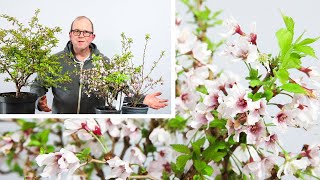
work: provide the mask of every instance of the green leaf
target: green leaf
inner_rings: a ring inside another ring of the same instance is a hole
[[[44,154],[51,153],[55,151],[55,147],[51,145],[47,145],[49,146],[44,147],[46,146],[40,147],[40,154]]]
[[[24,122],[22,126],[22,129],[23,131],[34,128],[35,126],[36,128],[36,123],[32,122]]]
[[[293,83],[289,83],[285,84],[279,87],[288,92],[290,92],[300,94],[304,94],[306,93],[305,89],[300,86],[299,84]]]
[[[260,92],[258,92],[254,94],[251,99],[254,101],[260,100],[263,96],[264,95]]]
[[[187,145],[179,144],[171,144],[172,147],[175,151],[186,154],[190,154],[191,153],[190,150]]]
[[[289,74],[287,70],[285,69],[280,69],[280,70],[276,72],[276,76],[280,81],[283,85],[284,84],[289,80]]]
[[[152,145],[147,145],[146,149],[148,153],[149,151],[151,153],[156,151],[156,147]]]
[[[286,54],[289,49],[293,39],[293,33],[289,31],[286,29],[283,28],[279,30],[276,33],[276,38],[277,36],[279,46],[281,50],[281,54],[283,58],[285,54]]]
[[[197,171],[201,173],[203,169],[207,166],[207,163],[203,161],[198,160],[194,160],[194,167],[195,167]]]
[[[259,80],[251,80],[250,82],[250,86],[253,87],[259,86],[263,84],[263,82]]]
[[[193,180],[204,180],[206,178],[204,178],[200,175],[197,174],[193,176]]]
[[[209,20],[209,16],[211,12],[211,10],[207,7],[205,7],[205,10],[201,11],[199,11],[198,15],[197,13],[198,20],[205,20],[203,21]]]
[[[208,141],[209,141],[210,144],[214,144],[215,143],[217,138],[213,136],[209,135],[206,136]]]
[[[250,77],[250,79],[257,79],[259,74],[258,75],[258,70],[256,69],[251,68],[249,73]]]
[[[149,133],[149,131],[147,129],[143,128],[141,132],[142,134],[143,139],[144,138],[148,137]]]
[[[203,85],[198,85],[200,86],[196,87],[196,91],[200,92],[207,95],[209,94],[205,86]]]
[[[31,140],[28,145],[29,146],[33,146],[42,147],[42,143],[37,140]]]
[[[214,12],[211,17],[211,19],[216,19],[222,12],[222,10],[220,10],[215,12]]]
[[[287,16],[286,17],[283,13],[282,16],[288,30],[293,34],[294,32],[294,26],[295,22],[294,21],[291,17]]]
[[[207,160],[214,160],[216,162],[220,161],[226,154],[226,152],[218,152],[218,150],[224,150],[226,147],[226,143],[224,142],[218,142],[218,143],[211,145],[207,148],[204,150],[202,154],[206,161]]]
[[[315,54],[315,52],[313,48],[309,46],[296,46],[294,49],[299,52],[301,52],[312,57],[317,58]]]
[[[227,152],[216,152],[214,158],[212,160],[216,162],[220,162],[227,154]]]
[[[90,152],[90,148],[86,148],[84,149],[80,152],[75,155],[81,160],[87,160],[87,159],[89,156]]]
[[[176,165],[179,170],[183,170],[188,160],[191,159],[191,155],[181,155],[177,158],[176,163]]]
[[[201,147],[202,145],[203,147],[204,142],[205,144],[206,138],[205,137],[201,138],[191,144],[194,144]]]
[[[185,128],[187,120],[182,117],[177,115],[176,117],[169,120],[167,124],[169,129],[172,130],[183,130]]]
[[[298,43],[297,45],[300,46],[311,44],[317,41],[320,37],[316,37],[318,38],[307,38]]]
[[[265,90],[263,95],[266,99],[268,102],[273,96],[273,92],[270,90]]]
[[[23,169],[19,166],[18,162],[17,164],[16,162],[12,168],[13,171],[16,172],[21,176],[23,175]]]
[[[43,131],[39,134],[40,136],[40,142],[44,144],[46,144],[48,141],[50,131],[51,130],[47,129]]]
[[[213,169],[210,165],[206,165],[206,166],[202,171],[203,174],[209,176],[211,176],[214,170]]]
[[[297,69],[301,67],[301,56],[299,54],[295,53],[291,53],[289,58],[287,59],[286,60],[286,61],[281,64],[281,68],[287,69],[291,69],[293,68]]]
[[[191,143],[193,150],[196,156],[200,156],[201,150],[200,150],[203,145],[205,142],[206,138],[204,137],[200,139],[199,139],[196,141],[192,143]]]
[[[216,127],[221,129],[225,129],[226,127],[225,126],[227,121],[223,119],[214,119],[214,120],[210,122],[209,127]]]

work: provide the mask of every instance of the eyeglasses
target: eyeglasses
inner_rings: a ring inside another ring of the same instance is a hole
[[[79,36],[80,36],[81,32],[82,33],[84,37],[89,37],[92,33],[93,35],[93,32],[87,31],[82,31],[75,29],[76,30],[72,30],[70,31],[74,34],[72,35]]]

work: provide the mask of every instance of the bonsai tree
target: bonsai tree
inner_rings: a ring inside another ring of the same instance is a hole
[[[111,60],[105,57],[97,56],[93,56],[93,62],[94,68],[86,70],[84,70],[82,75],[83,81],[85,88],[85,93],[88,95],[94,94],[98,97],[105,98],[107,104],[109,109],[113,109],[112,105],[114,100],[116,100],[118,94],[126,88],[127,88],[127,81],[129,80],[128,65],[129,61],[132,57],[132,54],[130,50],[130,43],[126,43],[126,38],[123,32],[121,35],[122,39],[122,51],[121,55],[116,54]]]
[[[163,84],[162,76],[161,75],[158,79],[154,79],[150,76],[158,64],[159,62],[163,57],[165,53],[165,51],[161,51],[160,55],[158,59],[153,61],[153,64],[149,71],[147,71],[145,66],[146,52],[147,46],[150,39],[150,35],[146,33],[145,38],[145,44],[143,52],[142,60],[142,64],[138,65],[136,65],[133,61],[133,55],[130,59],[130,63],[128,69],[129,74],[130,72],[130,78],[128,82],[128,88],[125,89],[125,94],[129,97],[129,106],[134,107],[138,107],[142,102],[144,98],[146,93],[151,89],[152,89],[158,84]],[[125,43],[130,44],[132,43],[132,39],[124,37]]]
[[[12,24],[11,28],[4,29],[0,27],[0,73],[5,73],[9,75],[5,80],[7,82],[14,82],[16,87],[15,97],[22,97],[21,88],[30,85],[31,81],[28,79],[36,72],[42,80],[43,85],[47,87],[53,87],[58,86],[58,84],[69,80],[68,74],[61,74],[62,68],[57,60],[57,57],[51,55],[51,49],[57,46],[58,40],[55,36],[57,33],[61,32],[61,27],[56,27],[52,28],[44,26],[39,23],[38,15],[40,11],[38,8],[33,16],[27,27],[15,18],[4,14],[0,16],[3,19]]]

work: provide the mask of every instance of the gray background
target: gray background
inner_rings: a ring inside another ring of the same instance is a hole
[[[159,75],[163,75],[164,85],[155,87],[155,89],[149,91],[149,93],[158,91],[162,92],[161,98],[171,99],[170,88],[171,76],[171,39],[170,35],[171,27],[171,4],[170,0],[153,1],[147,0],[139,0],[135,1],[129,0],[120,0],[114,1],[108,0],[104,1],[94,0],[87,1],[81,0],[72,0],[68,1],[60,0],[53,1],[49,0],[27,0],[29,1],[19,0],[12,1],[4,0],[0,0],[0,14],[5,14],[16,17],[20,22],[27,23],[34,14],[35,9],[39,8],[41,11],[39,15],[40,23],[51,27],[58,26],[62,28],[62,32],[57,36],[59,40],[59,46],[53,50],[54,53],[62,50],[65,46],[69,39],[68,33],[70,29],[71,22],[78,16],[83,15],[88,17],[93,21],[96,37],[94,42],[102,53],[111,58],[115,54],[121,52],[121,32],[125,32],[128,37],[132,37],[134,41],[132,48],[133,53],[135,56],[135,61],[141,65],[144,42],[145,33],[151,34],[151,39],[149,42],[146,57],[146,67],[151,67],[153,61],[159,57],[161,50],[166,51],[166,55],[155,70],[151,76],[156,79]],[[3,80],[5,75],[0,74],[0,81],[1,85],[0,92],[14,91],[15,87],[13,83],[5,83]],[[171,104],[167,107],[157,111],[150,109],[149,114],[170,114]],[[50,105],[52,102],[52,93],[47,95]],[[4,27],[3,20],[0,20],[0,27]],[[29,87],[22,90],[28,91]]]

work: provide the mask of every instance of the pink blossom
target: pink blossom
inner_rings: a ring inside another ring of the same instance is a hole
[[[153,144],[153,145],[157,146],[160,145],[164,145],[164,144],[166,145],[170,143],[170,136],[169,132],[166,131],[162,128],[158,127],[154,129],[152,129],[154,130],[150,133],[149,138]]]
[[[283,172],[284,174],[285,175],[294,175],[298,170],[302,170],[306,169],[306,168],[309,164],[309,163],[306,159],[302,159],[298,160],[291,154],[289,154],[288,157],[285,158],[285,162],[280,166],[278,172],[277,171],[277,176],[279,179],[282,175]]]
[[[130,159],[130,163],[139,164],[139,165],[143,165],[144,161],[145,163],[146,157],[143,153],[142,153],[140,149],[136,147],[132,147],[130,151],[131,153]]]
[[[120,132],[121,136],[120,137],[122,138],[126,136],[130,137],[130,141],[137,142],[139,141],[141,137],[141,133],[139,128],[138,127],[134,122],[132,119],[127,119],[125,123],[124,125],[123,123],[121,130],[121,134]]]
[[[237,160],[232,159],[231,163],[232,167],[233,170],[238,174],[240,174],[238,167],[242,167],[242,163],[239,162],[248,163],[254,161],[260,161],[261,159],[256,151],[253,147],[245,145],[240,145],[242,146],[238,146],[235,151],[234,151],[232,156],[235,156]],[[249,152],[250,150],[250,154]]]
[[[177,38],[176,39],[176,46],[178,50],[181,54],[185,54],[191,51],[194,46],[195,41],[196,43],[197,37],[194,35],[193,35],[191,31],[187,29],[183,29],[181,32],[177,27],[176,30],[177,28],[176,34]]]
[[[260,100],[252,102],[252,107],[253,105],[254,110],[251,110],[248,115],[247,120],[247,124],[249,125],[253,125],[261,119],[261,116],[264,116],[265,119],[267,115],[268,117],[268,114],[266,110],[266,100],[264,99],[260,99]]]
[[[110,174],[106,176],[106,179],[115,178],[118,180],[126,180],[130,175],[133,171],[130,167],[128,162],[126,162],[122,160],[118,157],[117,156],[113,158],[107,161],[107,162],[111,168],[111,170]]]
[[[86,140],[93,139],[92,135],[89,133],[91,132],[96,135],[102,135],[105,131],[105,129],[100,127],[104,127],[98,124],[96,120],[92,119],[87,119],[77,120],[67,119],[64,121],[64,125],[66,129],[64,133],[65,133],[66,136],[71,134],[73,133],[77,133],[78,137],[82,140]]]
[[[197,129],[204,125],[207,125],[209,129],[209,126],[208,126],[212,120],[213,121],[214,118],[210,111],[211,110],[208,110],[207,106],[202,103],[197,104],[197,105],[193,114],[193,118],[194,117],[191,121],[189,125],[193,128]]]
[[[278,141],[278,136],[275,134],[271,134],[269,135],[265,137],[264,136],[265,143],[265,147],[267,151],[275,152],[273,153],[276,155],[278,155],[277,143],[279,140]]]
[[[35,160],[40,167],[45,166],[44,170],[43,171],[40,175],[43,177],[52,177],[57,179],[61,179],[62,172],[63,173],[68,173],[67,177],[71,178],[69,177],[74,173],[76,169],[80,167],[79,160],[75,155],[73,152],[67,150],[62,148],[59,152],[38,155]]]
[[[3,136],[1,141],[0,142],[0,152],[4,153],[5,154],[9,153],[12,148],[14,145],[14,144],[19,142],[21,138],[22,134],[21,131],[16,132],[12,133],[14,134],[8,135]]]
[[[247,144],[259,144],[266,135],[264,123],[260,121],[258,122],[256,122],[255,125],[249,125],[247,129]]]
[[[305,68],[306,67],[301,67],[299,70],[307,75],[311,80],[314,84],[315,85],[318,87],[320,87],[320,75],[319,70],[318,68],[314,66],[312,66]]]
[[[307,157],[310,162],[310,165],[314,167],[319,166],[320,164],[320,159],[319,154],[320,156],[319,150],[319,146],[314,145],[308,146],[310,145],[305,145],[305,150],[300,153],[302,157]]]
[[[254,45],[250,42],[248,40],[246,37],[240,37],[238,40],[228,44],[227,45],[226,49],[220,54],[222,55],[231,56],[234,58],[233,61],[244,61],[248,63],[251,63],[256,62],[259,56],[258,50],[256,45]]]
[[[233,118],[236,114],[241,113],[243,113],[249,110],[253,110],[256,109],[256,104],[252,102],[252,100],[248,98],[247,91],[241,86],[237,84],[234,84],[232,88],[227,91],[228,95],[224,97],[223,97],[217,110],[221,115],[222,117],[227,118]]]
[[[197,103],[201,96],[194,91],[190,91],[186,90],[188,91],[184,91],[180,96],[176,98],[176,103],[177,107],[181,108],[181,110],[188,111],[193,110],[195,107]]]
[[[295,116],[293,111],[291,110],[284,110],[280,111],[280,112],[276,114],[275,118],[273,119],[273,123],[276,124],[279,129],[283,131],[287,128],[288,124],[290,126],[294,125],[294,123],[293,119]]]
[[[209,67],[205,66],[202,66],[194,69],[190,69],[187,73],[185,73],[188,83],[189,88],[193,88],[194,89],[199,85],[204,85],[205,80],[209,77],[209,71],[210,71]]]
[[[212,52],[209,50],[208,49],[208,45],[207,43],[203,43],[199,41],[197,41],[194,45],[193,50],[192,48],[192,53],[193,57],[199,61],[203,64],[208,64],[209,60],[209,56],[210,57]]]
[[[106,121],[106,129],[112,137],[120,137],[121,135],[120,127],[121,128],[123,124],[123,121],[126,119],[117,119],[113,118],[115,119],[108,119],[104,120]]]
[[[206,95],[204,98],[203,102],[207,107],[208,105],[208,109],[210,110],[213,110],[217,108],[219,105],[219,98],[221,98],[221,94],[218,93],[220,92],[216,90],[216,91],[209,93],[209,95]]]
[[[163,171],[165,171],[169,173],[171,172],[171,166],[168,160],[169,150],[167,149],[165,149],[160,151],[157,157],[157,159],[150,162],[148,167],[147,170],[151,176],[157,179],[161,179]]]
[[[232,17],[230,17],[223,22],[223,24],[227,29],[227,33],[223,34],[220,34],[224,37],[228,37],[237,33],[237,34],[241,35],[245,35],[246,34],[242,31],[240,26],[234,17],[230,16]]]
[[[243,173],[249,176],[249,175],[253,175],[254,179],[266,179],[270,177],[271,177],[271,172],[274,167],[275,163],[275,161],[274,157],[267,157],[257,161],[253,161],[246,164],[243,168]]]
[[[285,108],[292,108],[292,111],[294,111],[294,125],[307,129],[311,127],[317,123],[318,121],[319,105],[320,105],[318,100],[317,99],[309,98],[308,96],[300,95],[294,95],[293,99],[291,103],[285,106]]]

